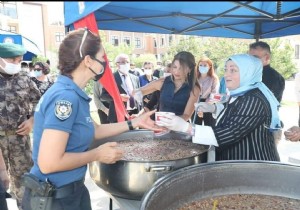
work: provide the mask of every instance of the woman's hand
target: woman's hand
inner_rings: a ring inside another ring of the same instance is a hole
[[[134,128],[138,127],[141,128],[147,129],[155,131],[160,132],[164,129],[155,125],[155,121],[154,121],[149,117],[157,111],[155,110],[153,110],[145,113],[144,113],[136,118],[132,119],[132,123]]]
[[[298,126],[294,126],[288,129],[288,130],[284,132],[285,138],[291,141],[299,141],[300,139],[300,128]]]
[[[116,163],[116,161],[120,160],[123,156],[123,151],[119,148],[117,147],[117,143],[115,142],[109,142],[107,143],[106,143],[97,147],[97,154],[98,154],[97,158],[96,158],[99,162],[108,164],[112,164]]]

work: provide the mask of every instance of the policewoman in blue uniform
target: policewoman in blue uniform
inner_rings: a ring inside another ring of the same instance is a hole
[[[25,194],[22,202],[24,210],[46,209],[57,210],[91,210],[91,205],[89,193],[84,184],[84,179],[87,168],[87,163],[97,161],[108,164],[113,164],[122,158],[123,152],[117,146],[117,142],[110,142],[103,144],[93,150],[87,150],[94,139],[100,139],[116,135],[126,131],[131,130],[137,127],[155,130],[154,122],[150,118],[152,111],[130,121],[110,124],[99,125],[94,122],[90,115],[89,103],[91,99],[88,96],[83,90],[90,79],[99,80],[104,72],[106,64],[104,57],[104,50],[99,36],[86,29],[79,29],[69,33],[60,45],[59,52],[59,62],[58,66],[60,74],[56,82],[47,91],[40,100],[36,108],[34,117],[33,148],[33,152],[32,157],[35,165],[31,168],[30,173],[24,176]]]

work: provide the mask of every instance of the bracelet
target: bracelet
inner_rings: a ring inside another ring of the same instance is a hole
[[[128,119],[127,124],[129,128],[129,130],[134,130],[134,128],[132,124],[132,122],[133,121],[129,120]]]

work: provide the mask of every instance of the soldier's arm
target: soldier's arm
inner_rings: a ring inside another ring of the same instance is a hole
[[[40,100],[41,94],[36,84],[31,80],[29,81],[30,93],[30,102],[31,102],[33,106],[32,113],[31,111],[30,116],[33,116],[35,108],[39,100]]]

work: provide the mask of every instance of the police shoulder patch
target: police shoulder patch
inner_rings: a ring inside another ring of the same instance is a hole
[[[55,103],[55,113],[56,117],[60,119],[60,120],[64,120],[70,117],[70,116],[72,112],[72,103],[68,101],[64,100],[60,100]]]

